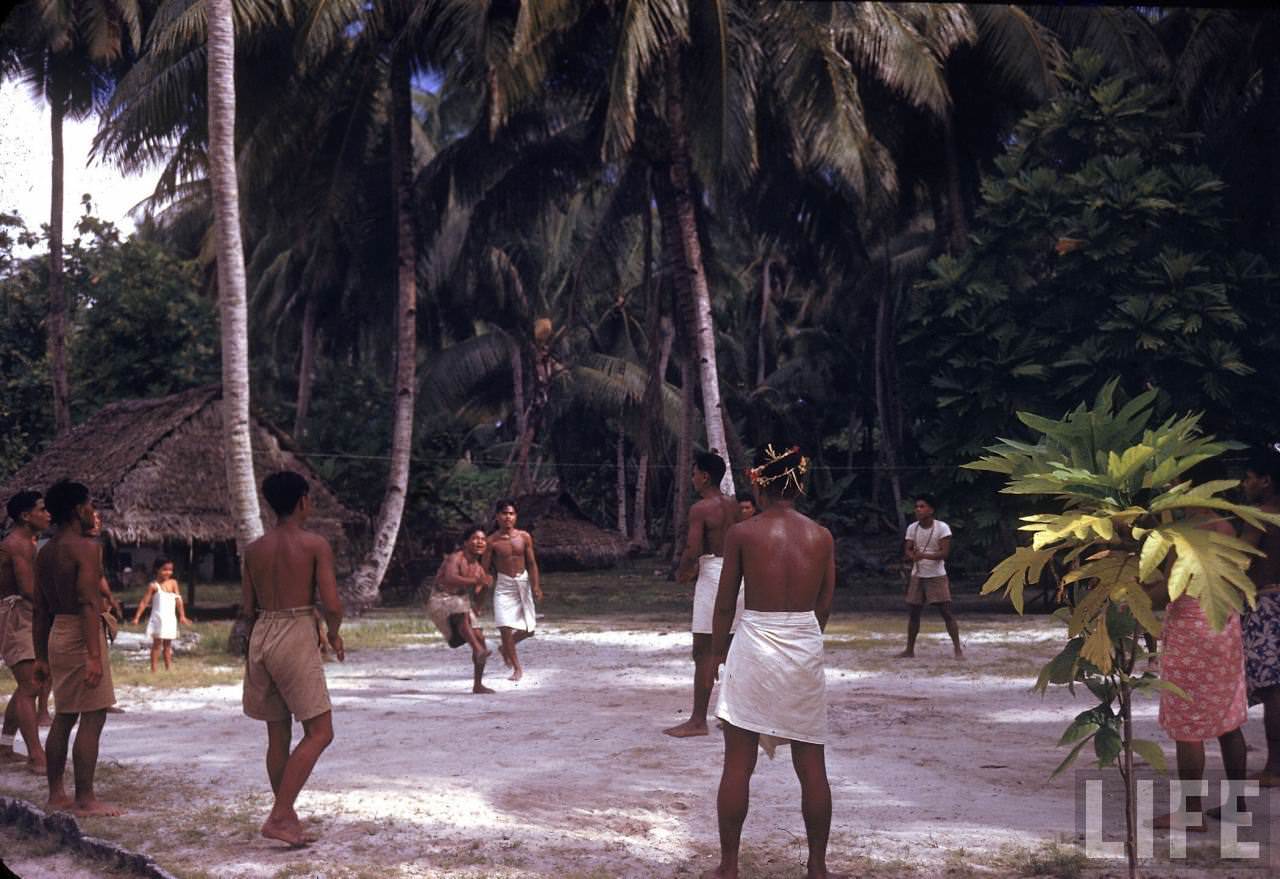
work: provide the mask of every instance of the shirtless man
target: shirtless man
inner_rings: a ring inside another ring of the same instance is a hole
[[[720,865],[704,873],[702,879],[737,879],[739,844],[749,802],[749,784],[761,745],[772,758],[775,746],[790,742],[793,766],[801,784],[801,804],[808,842],[808,879],[829,879],[825,861],[831,818],[831,795],[825,765],[827,726],[822,635],[830,615],[835,581],[834,543],[830,532],[794,509],[794,500],[809,462],[794,448],[778,454],[770,445],[750,473],[762,513],[729,529],[724,542],[725,561],[716,598],[711,660],[704,683],[709,690],[719,665],[726,664],[716,715],[724,722],[725,756],[717,803],[721,849]],[[745,576],[746,609],[731,645],[730,634],[740,581]]]
[[[449,648],[456,648],[468,643],[472,650],[473,672],[473,694],[491,694],[496,692],[482,683],[483,673],[490,653],[473,609],[474,601],[494,582],[480,561],[488,549],[485,528],[480,525],[472,525],[464,532],[459,549],[445,558],[437,572],[427,604],[427,613],[445,638]]]
[[[293,806],[320,755],[333,740],[331,708],[320,650],[320,637],[313,609],[318,599],[326,627],[325,640],[341,662],[346,654],[339,630],[343,616],[336,583],[332,551],[325,538],[302,529],[313,508],[308,484],[300,474],[282,470],[265,478],[261,491],[278,518],[276,525],[244,550],[241,614],[252,622],[243,686],[243,709],[246,716],[267,722],[268,742],[265,765],[276,800],[261,830],[262,835],[298,847],[315,840],[306,836]],[[291,753],[293,717],[301,722],[304,736]]]
[[[76,815],[115,816],[123,811],[95,798],[94,783],[100,737],[108,709],[115,701],[102,614],[105,608],[98,586],[102,575],[98,544],[86,535],[93,525],[94,508],[86,485],[64,480],[49,487],[44,499],[57,533],[37,553],[34,621],[35,673],[38,680],[51,678],[56,711],[46,742],[49,811],[71,810]],[[74,800],[67,795],[63,780],[70,733],[79,724],[72,752],[75,790]]]
[[[21,491],[8,500],[6,511],[16,525],[0,544],[0,657],[13,674],[17,686],[5,709],[0,742],[0,760],[17,762],[23,758],[13,750],[14,732],[20,730],[27,749],[26,765],[33,773],[44,774],[47,768],[44,751],[40,742],[37,721],[36,699],[41,689],[34,676],[35,654],[33,634],[34,568],[37,535],[49,526],[50,519],[41,494],[35,491]]]
[[[539,569],[534,551],[532,535],[516,528],[517,511],[513,500],[501,499],[495,507],[498,530],[488,536],[487,548],[482,563],[485,569],[495,575],[494,596],[494,615],[501,637],[500,651],[506,665],[514,670],[509,680],[520,681],[523,673],[516,646],[533,635],[536,622],[534,602],[543,600]]]
[[[1280,787],[1280,528],[1268,525],[1264,531],[1246,526],[1242,538],[1265,554],[1253,559],[1248,572],[1257,590],[1257,608],[1242,615],[1248,697],[1250,705],[1262,704],[1268,755],[1264,770],[1256,777],[1262,787]],[[1270,513],[1280,513],[1280,452],[1272,447],[1253,453],[1248,463],[1242,486],[1249,502]]]
[[[737,493],[736,498],[739,512],[738,517],[738,521],[744,521],[753,517],[758,513],[753,494],[748,491],[742,491]]]
[[[737,501],[721,492],[719,487],[726,468],[724,460],[714,452],[696,453],[692,474],[692,484],[701,497],[691,508],[686,545],[677,568],[676,579],[683,584],[695,581],[692,621],[692,656],[695,663],[693,706],[690,717],[686,722],[663,730],[665,734],[678,738],[708,735],[707,716],[712,687],[705,683],[710,679],[707,673],[712,666],[711,638],[713,609],[723,561],[722,553],[725,533],[738,519],[739,510]],[[739,613],[742,606],[741,593],[738,599]]]

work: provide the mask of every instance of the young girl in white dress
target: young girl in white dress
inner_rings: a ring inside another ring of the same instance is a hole
[[[153,567],[153,578],[135,614],[133,623],[138,625],[145,609],[151,604],[151,612],[146,631],[153,639],[150,653],[151,671],[156,672],[157,659],[162,652],[165,670],[170,670],[172,663],[172,641],[178,637],[178,624],[191,625],[191,621],[186,617],[178,583],[173,577],[175,565],[168,559],[161,557],[156,560]]]

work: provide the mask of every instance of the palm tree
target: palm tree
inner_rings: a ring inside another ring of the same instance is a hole
[[[139,0],[29,0],[12,11],[0,29],[0,78],[20,75],[49,106],[52,156],[49,234],[49,314],[47,330],[55,428],[60,435],[71,429],[66,338],[68,322],[68,305],[63,268],[63,125],[65,118],[82,119],[103,105],[120,61],[141,45]]]
[[[228,483],[239,551],[263,532],[254,474],[249,411],[248,329],[244,259],[241,237],[239,194],[235,145],[236,96],[234,71],[235,39],[231,0],[207,0],[208,123],[208,166],[214,209],[222,354],[223,428]]]

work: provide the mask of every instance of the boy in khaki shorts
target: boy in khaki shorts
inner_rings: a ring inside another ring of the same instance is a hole
[[[914,510],[916,521],[907,527],[904,549],[905,558],[912,563],[906,598],[910,613],[907,648],[896,656],[900,658],[913,658],[923,607],[926,602],[938,608],[954,647],[955,659],[964,659],[959,636],[958,625],[951,611],[951,598],[945,562],[949,554],[952,532],[946,523],[934,518],[935,502],[931,495],[922,494],[915,497]]]
[[[245,715],[268,724],[267,770],[276,801],[261,829],[262,835],[298,847],[313,841],[305,835],[293,805],[319,757],[333,739],[331,708],[320,651],[322,636],[341,662],[346,656],[339,632],[342,616],[331,549],[325,538],[301,528],[311,512],[310,488],[302,475],[283,470],[265,478],[261,491],[277,516],[277,525],[245,549],[241,614],[253,622],[244,677],[243,704]],[[291,752],[293,718],[302,723],[303,738]],[[328,630],[321,636],[313,609],[318,600]]]

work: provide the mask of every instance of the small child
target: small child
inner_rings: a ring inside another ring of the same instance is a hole
[[[191,621],[186,617],[178,583],[173,577],[174,566],[171,560],[161,557],[156,560],[153,567],[153,577],[132,621],[136,626],[140,621],[144,610],[151,604],[152,608],[146,631],[153,638],[150,654],[151,672],[156,672],[157,659],[163,650],[164,669],[170,670],[172,663],[172,641],[178,637],[178,624],[192,625]]]

